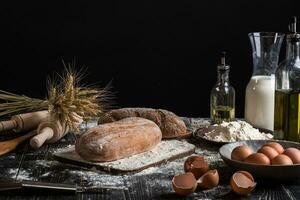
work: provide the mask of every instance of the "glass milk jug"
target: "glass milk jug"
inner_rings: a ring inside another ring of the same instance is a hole
[[[252,48],[253,64],[253,73],[251,78],[246,88],[245,105],[245,120],[254,126],[258,128],[268,129],[273,131],[274,122],[275,80],[275,71],[277,67],[278,63],[279,54],[281,46],[284,36],[284,34],[272,32],[255,32],[253,33],[249,33],[248,37],[249,36]]]

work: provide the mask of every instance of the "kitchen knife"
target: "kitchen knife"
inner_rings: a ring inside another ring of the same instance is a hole
[[[24,180],[20,181],[12,181],[0,182],[0,192],[3,191],[13,190],[20,189],[37,189],[50,190],[54,190],[63,192],[80,193],[99,193],[103,191],[104,190],[129,190],[125,187],[121,187],[101,186],[93,186],[83,187],[75,185],[67,184],[56,183],[52,183],[33,181]]]

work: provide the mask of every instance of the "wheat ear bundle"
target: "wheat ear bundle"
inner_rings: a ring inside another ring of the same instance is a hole
[[[96,118],[106,110],[108,109],[111,104],[112,97],[109,91],[109,85],[103,88],[99,88],[90,86],[85,86],[80,84],[81,75],[71,70],[66,70],[65,75],[60,77],[60,82],[53,82],[48,84],[48,108],[51,115],[54,119],[58,119],[64,122],[68,125],[71,130],[77,130],[73,122],[76,122],[76,117],[74,117],[74,113],[81,118],[85,120]]]
[[[86,86],[80,83],[82,75],[82,71],[75,72],[75,68],[74,63],[68,63],[65,67],[65,71],[63,75],[57,75],[58,78],[48,81],[48,97],[45,99],[32,98],[24,95],[19,95],[5,91],[0,90],[0,117],[9,116],[22,113],[44,110],[48,110],[52,119],[54,120],[58,120],[66,124],[70,130],[78,130],[75,125],[78,121],[78,117],[85,120],[95,118],[106,110],[110,105],[113,97],[109,91],[109,85],[103,88],[101,88],[90,86]]]

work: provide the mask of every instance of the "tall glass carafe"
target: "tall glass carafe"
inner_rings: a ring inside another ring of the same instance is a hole
[[[276,139],[281,139],[299,142],[300,140],[300,34],[296,32],[296,17],[294,20],[290,26],[289,25],[291,33],[287,34],[286,42],[287,42],[286,47],[287,51],[285,60],[281,63],[276,71],[275,98],[275,109],[276,111],[274,117],[274,135]]]
[[[258,128],[273,130],[274,122],[274,114],[275,80],[275,71],[277,67],[278,63],[279,54],[281,46],[284,36],[284,34],[272,32],[256,32],[248,34],[249,36],[252,48],[253,64],[253,73],[251,78],[248,84],[246,89],[245,104],[245,120],[254,126]]]

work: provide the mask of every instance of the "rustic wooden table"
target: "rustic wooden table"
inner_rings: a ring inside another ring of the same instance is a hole
[[[112,175],[104,172],[93,169],[86,169],[81,167],[59,162],[53,158],[52,153],[71,144],[76,140],[76,135],[69,134],[58,143],[43,146],[38,150],[34,150],[26,143],[18,147],[16,151],[0,157],[0,167],[1,179],[30,180],[57,183],[76,184],[82,186],[110,186],[118,189],[104,189],[97,193],[86,193],[68,194],[39,191],[26,192],[22,191],[0,192],[0,199],[92,199],[159,199],[185,199],[178,196],[172,191],[171,180],[174,174],[183,172],[183,163],[185,158],[166,163],[156,167],[152,167],[140,172],[133,174]],[[223,162],[218,154],[218,148],[190,138],[188,141],[198,146],[195,153],[206,157],[209,161],[210,168],[217,168],[220,175],[220,185],[214,189],[202,191],[198,190],[193,194],[185,198],[188,199],[285,199],[300,199],[300,181],[296,180],[292,182],[283,183],[279,181],[258,180],[258,184],[254,192],[249,197],[239,197],[232,192],[228,184],[232,172]],[[183,118],[190,128],[196,128],[209,122],[204,119],[199,119]],[[1,136],[2,140],[16,136]]]

